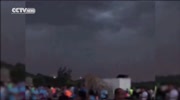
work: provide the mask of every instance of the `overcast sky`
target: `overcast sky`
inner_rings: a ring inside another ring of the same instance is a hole
[[[11,9],[14,7],[25,7],[25,2],[14,2],[10,1],[2,2],[1,0],[1,60],[8,62],[6,63],[11,63],[13,64],[19,62],[25,62],[25,27],[25,15],[12,15],[11,13]]]
[[[2,60],[12,63],[18,62],[20,61],[26,63],[28,72],[38,73],[38,72],[49,75],[55,74],[58,68],[63,65],[67,66],[73,70],[73,78],[82,76],[88,73],[92,73],[102,77],[114,77],[118,74],[128,74],[136,81],[149,80],[153,80],[154,76],[158,74],[159,75],[176,74],[180,73],[180,2],[176,1],[177,2],[159,1],[155,2],[151,1],[147,2],[137,1],[136,2],[130,1],[121,1],[87,2],[76,2],[57,2],[54,1],[50,2],[30,2],[26,3],[26,7],[32,7],[36,8],[36,15],[26,15],[26,19],[23,15],[11,15],[11,7],[9,7],[10,11],[6,9],[10,3],[4,3],[2,9],[4,23],[2,23],[2,27],[3,31],[1,36],[2,40]],[[21,4],[23,6],[25,2],[16,2],[17,5]],[[20,33],[19,37],[11,37]],[[12,27],[7,26],[11,23]],[[21,47],[17,46],[21,44]],[[11,6],[15,6],[11,4]]]

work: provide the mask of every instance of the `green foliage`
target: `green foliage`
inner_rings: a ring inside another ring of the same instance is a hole
[[[33,78],[33,82],[35,86],[38,86],[45,85],[45,80],[42,74],[38,74]]]
[[[156,82],[157,82],[162,85],[168,84],[172,84],[178,86],[180,86],[180,82],[179,78],[180,80],[180,75],[170,75],[168,76],[156,76]]]
[[[26,74],[25,69],[25,65],[20,63],[17,63],[10,71],[11,78],[13,82],[20,82],[25,81]]]
[[[135,88],[143,88],[150,89],[154,88],[155,84],[155,82],[140,82],[138,83],[132,83],[132,87]]]
[[[46,86],[58,86],[57,81],[57,80],[52,77],[40,74],[38,74],[33,78],[33,82],[35,86],[43,86],[41,85]]]
[[[73,72],[69,69],[66,68],[68,67],[62,67],[64,68],[60,67],[58,71],[58,77],[54,79],[53,77],[40,74],[38,74],[34,77],[33,81],[35,86],[41,86],[39,85],[49,86],[47,85],[51,86],[55,86],[57,87],[67,85],[69,86],[73,84],[73,81],[71,79],[71,72]]]
[[[40,74],[34,75],[30,73],[27,73],[25,69],[25,65],[20,63],[15,64],[17,65],[12,65],[5,62],[1,61],[1,66],[6,68],[10,70],[10,73],[11,79],[14,83],[15,82],[25,81],[26,76],[32,77],[33,79],[33,84],[36,86],[44,85],[57,86],[69,85],[73,85],[74,83],[75,82],[71,80],[71,73],[72,71],[66,67],[60,67],[57,73],[58,73],[58,76],[55,80],[53,77],[45,75]]]
[[[57,79],[57,80],[59,84],[59,85],[63,86],[64,85],[71,84],[71,76],[72,70],[68,69],[65,65],[65,67],[60,67],[58,70],[57,76],[58,74]]]

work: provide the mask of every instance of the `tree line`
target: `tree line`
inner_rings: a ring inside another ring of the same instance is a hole
[[[73,81],[71,76],[72,72],[72,70],[66,66],[60,66],[57,72],[57,77],[55,78],[53,78],[53,76],[44,75],[39,73],[35,75],[35,74],[30,73],[26,71],[26,67],[25,64],[20,63],[14,64],[16,65],[9,64],[3,61],[1,61],[1,68],[3,68],[3,67],[9,70],[10,74],[11,81],[17,83],[15,82],[20,82],[25,81],[26,77],[31,77],[33,80],[33,84],[36,86],[44,85],[49,86],[56,86],[73,85],[80,85],[82,81],[78,80]]]

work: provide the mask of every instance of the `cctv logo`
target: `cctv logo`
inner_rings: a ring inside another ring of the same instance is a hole
[[[34,8],[12,8],[12,14],[35,14],[36,13],[36,9]]]

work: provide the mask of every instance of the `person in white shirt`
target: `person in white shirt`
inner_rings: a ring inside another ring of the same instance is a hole
[[[155,92],[151,89],[149,91],[150,99],[153,99],[154,100],[155,96]]]
[[[142,92],[140,96],[140,100],[147,100],[148,98],[148,92],[145,91],[145,89],[142,89]]]
[[[178,100],[178,96],[179,94],[177,89],[174,89],[176,88],[172,85],[169,86],[170,92],[168,94],[168,100]]]
[[[3,83],[1,83],[0,90],[0,100],[6,100],[6,97],[7,93],[5,92],[7,92],[5,87]]]
[[[29,88],[30,87],[26,86],[25,96],[26,100],[30,100],[31,93]]]
[[[178,94],[179,92],[178,99],[179,100],[180,100],[180,88],[178,88]]]

